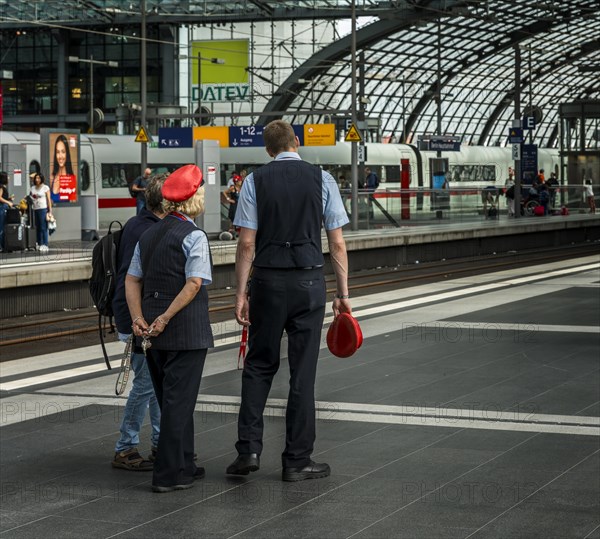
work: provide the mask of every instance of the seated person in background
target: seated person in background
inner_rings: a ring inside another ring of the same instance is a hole
[[[498,200],[498,191],[495,186],[490,185],[484,188],[481,193],[483,206],[483,212],[486,219],[490,217],[494,217],[498,214],[496,208]],[[492,209],[494,210],[492,213]]]

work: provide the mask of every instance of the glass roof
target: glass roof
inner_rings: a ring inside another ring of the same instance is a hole
[[[508,131],[515,116],[515,47],[519,50],[521,71],[520,95],[521,113],[535,110],[538,121],[533,141],[542,146],[556,146],[558,104],[580,99],[600,99],[600,17],[597,0],[566,0],[560,3],[517,0],[497,0],[444,13],[420,9],[421,20],[393,29],[385,19],[377,19],[359,31],[359,75],[364,77],[364,90],[358,82],[358,98],[365,97],[365,117],[380,119],[382,136],[416,143],[417,135],[437,133],[438,67],[440,75],[441,134],[461,136],[465,144],[506,145]],[[269,103],[266,110],[351,109],[351,57],[347,48],[339,55],[339,45],[332,44],[330,61],[326,53],[307,61],[297,72],[309,84],[293,87],[296,98],[290,99],[285,90]],[[307,120],[309,116],[293,115],[289,118],[297,124]],[[381,39],[369,40],[369,33],[376,35],[383,31],[388,32]],[[597,137],[596,126],[590,125],[589,137]]]
[[[381,136],[397,141],[416,142],[417,136],[437,133],[438,111],[441,111],[441,133],[461,136],[465,144],[506,145],[508,129],[515,115],[515,54],[520,54],[521,80],[519,84],[521,111],[535,110],[539,121],[532,141],[543,146],[556,146],[558,137],[557,120],[559,104],[580,99],[600,99],[600,11],[596,0],[356,0],[359,28],[357,35],[359,65],[357,91],[366,117],[379,121]],[[284,117],[296,123],[325,120],[336,110],[347,117],[352,95],[350,35],[343,35],[288,71],[287,75],[266,99],[265,112],[289,111]],[[200,0],[146,0],[147,21],[186,26],[230,24],[232,32],[234,25],[255,21],[331,20],[339,22],[350,17],[351,0],[305,0],[283,1],[254,0],[222,1]],[[0,0],[0,29],[38,26],[49,27],[81,27],[87,25],[139,25],[141,0]],[[588,138],[597,140],[599,128],[590,123]],[[321,109],[323,113],[299,114],[291,111]],[[264,123],[270,116],[265,115],[256,123]]]
[[[258,20],[266,17],[278,20],[305,18],[317,19],[350,17],[351,0],[294,0],[282,1],[258,0],[145,0],[145,7],[148,22],[169,22],[175,24],[183,24]],[[68,26],[79,26],[87,24],[139,24],[142,0],[0,0],[0,26],[27,24],[46,24],[53,23]],[[378,0],[357,0],[357,15],[361,16],[376,9],[389,9],[390,5],[403,4],[404,0],[400,2],[382,2]]]

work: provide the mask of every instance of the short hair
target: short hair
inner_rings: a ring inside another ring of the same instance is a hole
[[[291,148],[296,148],[296,136],[291,124],[282,120],[274,120],[265,127],[263,134],[266,149],[271,153],[276,155]]]
[[[0,184],[3,185],[8,185],[8,175],[6,172],[2,171],[0,171]]]
[[[204,186],[201,186],[191,198],[181,202],[175,202],[166,200],[163,200],[163,206],[166,212],[170,212],[177,211],[185,214],[193,218],[203,213],[204,211],[204,199],[205,191]]]
[[[167,173],[152,175],[148,181],[145,193],[146,206],[149,211],[161,213],[164,211],[163,204],[162,187],[169,174]]]

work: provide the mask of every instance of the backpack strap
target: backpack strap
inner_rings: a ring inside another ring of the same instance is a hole
[[[98,324],[99,328],[99,332],[101,345],[105,361],[108,370],[111,370],[112,368],[110,364],[110,360],[109,360],[105,345],[104,338],[102,323],[102,314],[99,314]],[[112,332],[114,332],[114,329],[111,320],[111,324]]]

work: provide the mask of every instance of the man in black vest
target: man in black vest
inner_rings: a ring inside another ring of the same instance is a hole
[[[194,429],[193,416],[208,347],[213,347],[213,338],[208,315],[208,295],[206,289],[212,278],[210,250],[206,234],[195,225],[193,219],[204,211],[204,191],[201,171],[194,165],[186,165],[172,173],[165,182],[162,189],[164,209],[169,214],[159,223],[143,234],[135,250],[126,279],[126,295],[135,335],[144,339],[142,346],[147,352],[148,365],[161,411],[160,437],[154,466],[152,488],[154,492],[162,493],[192,488],[194,480],[204,478],[205,469],[194,464]]]
[[[311,461],[315,437],[315,409],[314,388],[326,299],[326,290],[322,267],[324,263],[321,244],[321,226],[326,228],[332,265],[336,276],[337,292],[333,302],[333,313],[351,312],[347,280],[347,255],[341,227],[349,222],[337,185],[331,174],[301,160],[297,152],[299,142],[290,124],[276,119],[265,127],[264,136],[267,153],[276,159],[247,177],[241,191],[234,225],[241,227],[236,254],[236,318],[240,324],[250,326],[249,349],[242,376],[242,397],[238,423],[237,459],[227,468],[227,474],[244,475],[259,469],[263,430],[263,413],[273,378],[279,367],[280,342],[284,329],[288,336],[288,359],[290,371],[290,387],[286,416],[286,443],[282,458],[282,480],[295,481],[329,476],[329,465]],[[250,289],[247,289],[251,267],[253,271]]]
[[[115,455],[112,463],[112,467],[134,471],[151,471],[153,467],[152,460],[143,458],[138,451],[139,434],[147,409],[149,409],[152,431],[151,437],[152,454],[157,450],[160,428],[160,412],[146,360],[141,349],[136,346],[131,358],[131,366],[135,374],[126,404],[120,429],[121,435],[115,446]],[[117,260],[117,270],[116,285],[112,305],[114,317],[120,340],[126,340],[131,333],[132,320],[130,316],[125,296],[125,278],[137,243],[144,232],[165,216],[161,188],[168,174],[161,174],[150,178],[146,190],[146,205],[138,215],[128,220],[121,235]]]

